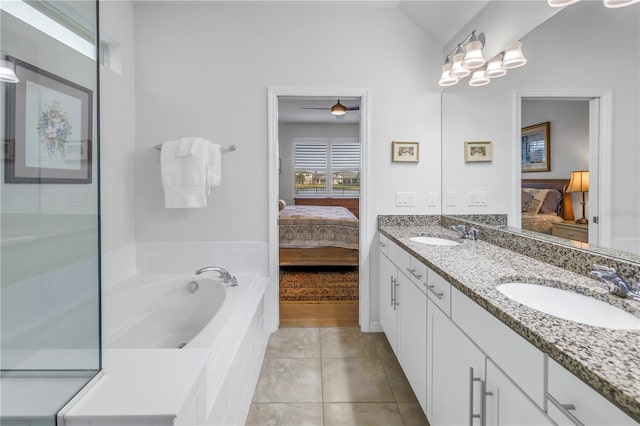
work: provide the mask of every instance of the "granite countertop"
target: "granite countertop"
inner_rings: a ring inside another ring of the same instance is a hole
[[[586,325],[552,316],[517,303],[499,292],[495,287],[500,283],[524,280],[571,290],[611,303],[640,318],[640,303],[608,294],[598,281],[503,248],[481,241],[462,240],[453,230],[435,225],[413,226],[392,226],[380,225],[379,230],[447,280],[454,286],[535,346],[569,370],[637,421],[640,421],[640,335],[640,331],[630,330],[616,330]],[[462,243],[457,246],[434,246],[414,242],[408,239],[415,236],[429,236],[453,239]]]

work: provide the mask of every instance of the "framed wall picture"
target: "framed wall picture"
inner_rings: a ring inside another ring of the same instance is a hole
[[[392,141],[392,162],[419,162],[419,142],[404,142]]]
[[[465,162],[492,162],[492,141],[466,141],[464,144],[464,156]]]
[[[5,163],[5,183],[70,183],[83,184],[92,182],[92,108],[93,102],[91,90],[8,55],[7,60],[15,64],[16,73],[20,81],[15,84],[5,84],[7,94],[5,136],[7,148]]]
[[[521,172],[543,172],[551,170],[550,139],[550,121],[522,128],[521,133]]]

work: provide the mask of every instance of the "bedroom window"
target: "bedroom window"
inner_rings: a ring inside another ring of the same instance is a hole
[[[294,144],[294,196],[315,198],[326,197],[358,198],[360,187],[360,146],[357,140],[322,139],[313,141],[299,141]]]

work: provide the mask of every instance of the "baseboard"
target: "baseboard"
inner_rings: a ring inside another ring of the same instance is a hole
[[[383,330],[379,321],[371,321],[369,325],[369,332],[383,332]]]

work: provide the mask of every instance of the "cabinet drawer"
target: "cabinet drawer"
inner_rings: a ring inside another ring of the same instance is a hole
[[[427,290],[427,295],[449,318],[451,314],[451,285],[443,278],[433,271],[429,269],[428,271]]]
[[[380,252],[384,254],[384,255],[388,255],[388,252],[389,238],[382,234],[379,234],[379,246]]]
[[[388,256],[390,260],[394,263],[401,272],[408,276],[407,268],[410,268],[410,260],[411,256],[406,250],[402,248],[391,240],[388,240]]]
[[[503,371],[541,408],[544,402],[544,354],[530,343],[454,287],[451,291],[451,318]]]
[[[637,423],[595,391],[555,361],[548,358],[548,392],[546,396],[548,401],[549,416],[560,425],[590,424],[629,425],[637,425]],[[566,404],[572,404],[574,409],[566,410],[561,407]]]
[[[425,295],[427,291],[428,269],[423,263],[419,261],[414,257],[410,255],[410,266],[404,271],[411,280]]]

